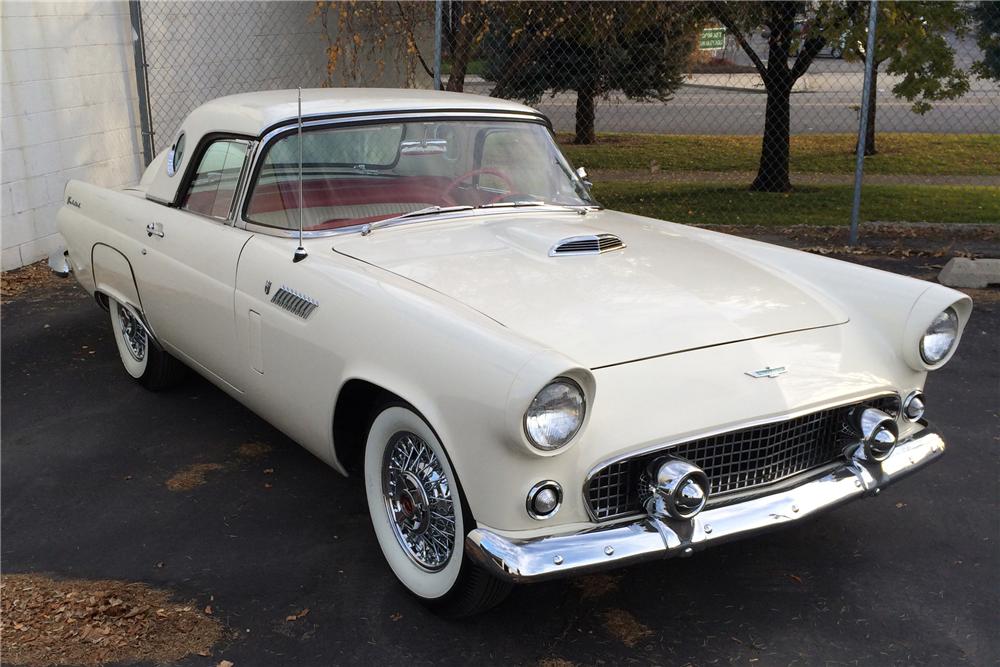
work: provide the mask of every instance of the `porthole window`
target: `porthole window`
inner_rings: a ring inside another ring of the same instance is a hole
[[[169,176],[173,176],[178,171],[182,161],[184,153],[185,137],[184,133],[181,133],[167,155],[167,172]]]

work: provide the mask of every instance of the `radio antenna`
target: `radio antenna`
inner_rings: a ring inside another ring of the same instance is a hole
[[[303,134],[302,105],[301,86],[298,89],[298,146],[299,150],[298,171],[298,246],[294,253],[293,258],[294,263],[301,261],[307,257],[307,253],[303,245],[303,212],[304,208],[303,189]]]

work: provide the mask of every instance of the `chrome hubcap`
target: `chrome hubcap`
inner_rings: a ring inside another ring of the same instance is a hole
[[[389,520],[399,544],[411,559],[422,568],[429,571],[439,570],[447,564],[455,548],[455,509],[449,482],[436,455],[422,439],[413,433],[401,432],[393,436],[384,454],[382,479],[383,496]]]
[[[122,339],[131,356],[138,362],[142,362],[146,354],[147,342],[147,337],[145,329],[139,321],[133,316],[129,310],[118,304],[117,307],[122,333]]]

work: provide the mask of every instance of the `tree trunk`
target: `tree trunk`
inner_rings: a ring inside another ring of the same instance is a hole
[[[790,124],[790,96],[795,80],[788,63],[797,6],[795,2],[776,2],[768,4],[769,16],[768,25],[770,30],[766,71],[762,73],[767,95],[765,114],[765,124],[758,173],[751,186],[751,190],[769,192],[786,192],[791,190],[789,170]]]
[[[577,93],[575,120],[575,133],[574,144],[591,144],[596,143],[595,117],[597,92],[593,86],[583,86]]]
[[[791,190],[789,171],[790,126],[790,98],[792,83],[785,81],[776,81],[767,87],[767,96],[765,116],[765,125],[758,173],[751,186],[751,190],[769,192],[786,192]]]
[[[450,50],[451,70],[445,87],[446,91],[459,92],[464,92],[464,81],[472,54],[475,34],[479,29],[482,17],[470,15],[470,12],[479,11],[478,8],[467,8],[464,3],[459,3],[461,13],[454,31]]]

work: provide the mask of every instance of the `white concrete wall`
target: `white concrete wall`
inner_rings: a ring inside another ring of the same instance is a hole
[[[2,166],[0,180],[2,267],[5,271],[43,258],[60,242],[55,227],[55,213],[61,203],[66,181],[76,178],[112,188],[136,182],[142,170],[141,143],[128,3],[124,0],[109,2],[27,2],[3,0],[1,4],[2,76],[0,83]]]

